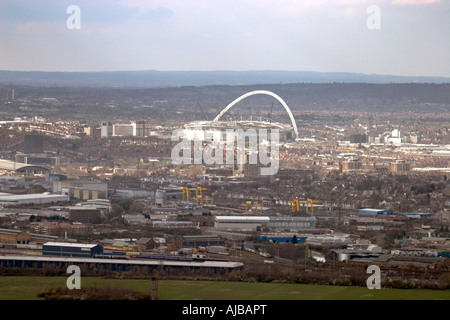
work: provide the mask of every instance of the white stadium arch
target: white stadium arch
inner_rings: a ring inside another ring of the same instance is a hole
[[[225,107],[216,117],[213,121],[213,122],[217,121],[231,108],[236,104],[242,100],[250,96],[262,94],[271,96],[278,100],[280,102],[287,112],[290,118],[295,134],[295,138],[298,138],[298,131],[296,123],[292,113],[290,109],[283,99],[276,94],[270,91],[264,90],[255,90],[257,91],[252,91],[245,94],[236,99]]]

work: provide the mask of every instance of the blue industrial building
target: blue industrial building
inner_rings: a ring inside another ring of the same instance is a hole
[[[103,254],[103,246],[94,244],[67,243],[61,242],[48,242],[43,245],[42,250],[42,254],[46,256],[54,256],[77,257],[92,257],[97,254]]]
[[[287,233],[268,233],[266,234],[262,234],[258,235],[258,239],[262,241],[270,241],[276,243],[292,243],[294,236],[295,235],[297,239],[297,243],[303,243],[306,241],[307,237],[308,236],[295,234]]]

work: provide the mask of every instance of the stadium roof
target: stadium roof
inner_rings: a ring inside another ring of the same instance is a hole
[[[0,170],[6,170],[19,172],[32,171],[49,171],[52,170],[48,167],[44,166],[27,164],[10,160],[0,159]]]

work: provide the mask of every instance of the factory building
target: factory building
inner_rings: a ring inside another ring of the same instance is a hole
[[[267,224],[267,228],[271,230],[290,230],[288,229],[297,230],[311,229],[315,228],[315,217],[293,217],[287,216],[285,217],[269,217],[269,220]]]
[[[84,257],[37,256],[24,256],[6,255],[0,257],[0,267],[5,268],[44,268],[65,269],[70,265],[78,265],[81,269],[115,271],[122,272],[124,271],[137,270],[150,273],[156,270],[171,270],[184,272],[187,271],[194,271],[198,272],[205,271],[211,273],[225,274],[234,270],[244,269],[244,264],[240,262],[214,261],[185,261],[169,260],[137,259],[107,259]]]
[[[359,214],[377,215],[392,215],[395,213],[391,210],[378,209],[364,208],[366,209],[361,209],[359,210]]]
[[[41,243],[50,241],[54,241],[59,237],[55,236],[47,235],[32,233],[26,231],[11,229],[0,229],[0,243],[22,244],[37,243]]]
[[[302,243],[306,242],[307,236],[302,234],[288,233],[263,233],[265,234],[258,235],[258,239],[262,241],[269,241],[275,243],[292,243],[296,241],[298,242],[296,243]]]
[[[86,200],[95,199],[107,199],[107,183],[99,182],[86,181],[74,180],[67,180],[65,181],[53,181],[53,192],[69,196],[78,199]]]
[[[0,229],[0,242],[3,243],[25,244],[30,244],[32,238],[30,233],[29,233],[25,231],[16,230],[4,229]]]
[[[181,190],[175,189],[158,189],[155,193],[155,204],[159,206],[164,206],[173,201],[181,201],[183,198],[183,193]]]
[[[432,217],[432,213],[403,213],[400,215],[405,217],[417,219],[426,218],[430,218]]]
[[[40,204],[55,203],[60,202],[69,201],[69,196],[66,195],[52,194],[46,192],[41,194],[30,194],[10,195],[6,195],[0,196],[0,206],[14,206],[28,204]]]
[[[215,228],[225,230],[255,231],[266,230],[296,230],[315,229],[315,217],[280,217],[258,216],[215,216]]]
[[[101,245],[93,244],[66,243],[66,242],[48,242],[43,244],[42,251],[42,255],[47,256],[55,256],[78,257],[92,257],[97,254],[103,254],[103,248]]]
[[[101,210],[94,206],[82,205],[84,206],[74,206],[69,208],[69,221],[72,222],[76,222],[84,224],[96,224],[101,223]]]

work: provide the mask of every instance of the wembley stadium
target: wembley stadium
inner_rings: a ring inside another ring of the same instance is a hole
[[[266,129],[269,135],[272,130],[278,130],[279,138],[280,141],[289,141],[298,139],[298,131],[296,122],[289,107],[287,105],[279,96],[272,92],[263,90],[257,90],[245,94],[236,99],[232,102],[219,113],[213,121],[196,121],[185,124],[183,134],[184,138],[191,140],[208,140],[208,137],[215,137],[216,134],[220,134],[224,135],[227,130],[236,130],[240,129],[247,133],[252,131],[259,132],[259,130]],[[261,94],[272,96],[280,102],[287,112],[291,120],[291,124],[286,124],[272,121],[252,120],[220,121],[220,118],[230,109],[240,101],[250,96]]]

